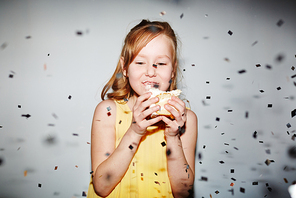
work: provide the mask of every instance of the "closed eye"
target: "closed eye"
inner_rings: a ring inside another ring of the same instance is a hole
[[[142,62],[138,62],[140,61],[136,62],[137,65],[142,65],[146,63]]]
[[[157,64],[161,66],[166,65],[166,63],[159,63]]]

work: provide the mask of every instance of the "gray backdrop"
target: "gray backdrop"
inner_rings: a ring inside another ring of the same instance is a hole
[[[142,19],[169,21],[181,40],[180,60],[183,78],[179,87],[189,101],[188,105],[199,116],[199,134],[197,150],[196,167],[195,197],[256,197],[289,198],[287,189],[296,179],[295,133],[296,125],[296,117],[293,113],[296,108],[295,94],[296,90],[296,9],[295,1],[215,0],[175,0],[141,1],[71,0],[37,1],[29,0],[19,1],[0,0],[0,197],[83,197],[88,188],[90,167],[90,129],[94,108],[100,101],[100,91],[113,72],[118,60],[124,38],[128,31]]]

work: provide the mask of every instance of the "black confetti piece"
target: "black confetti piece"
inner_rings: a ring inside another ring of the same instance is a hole
[[[281,90],[281,87],[277,87],[277,90]]]
[[[275,60],[277,60],[275,61],[279,63],[283,61],[285,57],[283,54],[279,54],[279,56],[278,54]]]
[[[256,67],[261,67],[261,64],[256,64]]]
[[[231,180],[236,181],[236,179],[235,178],[231,178]]]
[[[71,100],[72,96],[70,95],[69,94],[68,99]]]
[[[206,99],[211,99],[211,96],[206,96]]]
[[[83,35],[83,32],[81,31],[76,31],[76,35],[81,36]]]
[[[296,73],[295,75],[292,75],[291,78],[295,78],[296,77]]]
[[[255,138],[256,140],[257,136],[257,132],[256,130],[253,134],[253,138]]]
[[[201,176],[201,181],[208,181],[208,178],[203,176]]]
[[[9,74],[9,78],[13,78],[15,76],[13,74]]]
[[[219,161],[220,164],[224,164],[226,162],[223,161]]]
[[[219,194],[219,191],[217,190],[216,189],[215,194]]]
[[[129,149],[132,150],[133,148],[133,146],[131,145],[129,145]]]
[[[22,117],[26,117],[27,119],[31,117],[31,115],[29,114],[22,114]]]
[[[241,187],[240,186],[240,191],[241,193],[245,193],[245,189]]]
[[[82,191],[82,197],[86,197],[87,196],[85,191]]]
[[[260,93],[264,93],[264,90],[259,90]]]
[[[73,136],[78,136],[78,134],[77,133],[73,133]]]
[[[167,145],[166,144],[163,140],[163,142],[161,142],[161,144],[163,147]]]
[[[0,165],[1,167],[4,163],[4,159],[0,157]]]
[[[294,65],[293,67],[292,65],[291,70],[293,70],[294,72],[295,68]],[[295,56],[296,56],[296,55],[295,54]]]
[[[246,70],[244,69],[240,70],[237,72],[240,74],[246,73]]]
[[[157,176],[159,175],[155,172],[154,174]]]
[[[272,104],[268,104],[267,106],[268,108],[272,108]]]
[[[245,118],[248,118],[249,116],[249,112],[247,110],[245,113]]]
[[[252,43],[252,46],[254,46],[259,42],[257,41],[256,41]]]
[[[226,80],[230,80],[229,76],[228,78],[227,76]]]
[[[120,120],[119,123],[120,125],[122,122],[122,120]]]
[[[41,188],[42,184],[41,185],[39,182],[38,187]]]
[[[183,12],[180,16],[180,19],[182,19],[184,15],[184,14]]]
[[[90,174],[93,174],[93,171],[91,171]]]
[[[228,33],[229,35],[233,35],[233,32],[229,30]]]
[[[234,173],[234,169],[230,169],[230,173]]]
[[[280,27],[284,24],[284,22],[281,18],[277,23],[277,26]]]
[[[272,69],[272,66],[270,65],[266,65],[267,70],[268,69]]]
[[[291,117],[294,118],[292,117],[296,116],[296,109],[295,109],[291,111]]]
[[[292,124],[288,123],[286,124],[287,128],[290,128],[292,126],[290,125]]]
[[[291,146],[288,150],[288,156],[291,158],[296,159],[296,146]]]
[[[31,39],[31,36],[27,36],[24,38],[28,39]]]
[[[18,105],[18,108],[21,108],[21,105]]]
[[[252,182],[252,185],[258,185],[258,182]]]
[[[220,121],[220,118],[218,117],[216,117],[216,121]]]

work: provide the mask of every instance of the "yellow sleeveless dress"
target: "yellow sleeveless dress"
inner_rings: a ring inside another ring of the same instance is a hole
[[[147,129],[147,133],[142,139],[125,175],[121,181],[109,195],[108,198],[168,198],[173,197],[167,170],[166,146],[166,142],[164,138],[164,129],[160,126],[152,126]],[[132,113],[127,104],[123,101],[115,101],[116,105],[116,146],[117,146],[128,129],[132,120]],[[100,197],[94,191],[92,180],[91,177],[87,197],[90,198],[96,198]]]

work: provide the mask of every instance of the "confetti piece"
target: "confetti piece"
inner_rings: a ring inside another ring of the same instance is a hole
[[[268,167],[270,165],[271,161],[268,159],[266,159],[265,163]]]
[[[234,183],[231,183],[230,186],[234,186]]]
[[[170,79],[169,84],[173,83],[172,82],[172,79]]]
[[[90,174],[93,174],[93,171],[91,171]]]
[[[207,81],[206,80],[206,84],[209,84],[211,82]]]
[[[14,77],[13,74],[9,74],[9,78],[13,78]]]
[[[296,146],[291,146],[288,150],[288,156],[291,158],[296,159]]]
[[[294,65],[293,67],[292,65],[291,70],[293,70],[294,72],[295,68]],[[296,58],[296,55],[295,56]]]
[[[161,184],[157,181],[154,181],[154,183],[159,185]]]
[[[180,16],[180,19],[182,19],[184,15],[184,14],[183,12]]]
[[[159,175],[155,172],[154,174],[157,176]]]
[[[220,164],[224,164],[226,162],[223,161],[219,161]]]
[[[129,149],[132,150],[133,148],[133,146],[131,145],[129,145]]]
[[[203,176],[201,176],[201,181],[208,181],[208,178]]]
[[[18,108],[21,108],[21,105],[18,105]]]
[[[246,70],[242,69],[243,70],[239,70],[238,73],[241,74],[246,73]]]
[[[38,187],[41,188],[42,184],[41,185],[39,182]]]
[[[233,110],[229,109],[228,112],[233,112]]]
[[[270,65],[266,65],[267,70],[268,69],[272,69],[272,66]]]
[[[195,66],[195,64],[191,64],[191,66]]]
[[[245,113],[245,118],[248,118],[249,116],[249,112],[247,110]]]
[[[28,39],[31,39],[31,36],[27,36],[24,38]]]
[[[245,189],[241,187],[240,186],[240,191],[241,193],[245,193]]]
[[[120,120],[119,123],[120,125],[122,122],[122,120]]]
[[[231,178],[231,180],[236,181],[236,179],[235,178]]]
[[[218,117],[216,117],[216,121],[220,121],[220,118]]]
[[[160,11],[160,16],[162,16],[166,14],[165,10],[164,12],[163,10],[161,13]]]
[[[281,87],[277,87],[277,90],[281,90]]]
[[[72,96],[70,95],[69,94],[68,99],[71,100]]]
[[[264,90],[259,90],[259,92],[264,93]]]
[[[287,182],[288,184],[288,180],[285,178],[283,178],[286,184]]]
[[[265,150],[266,154],[271,154],[271,153],[270,149],[267,149]]]
[[[206,99],[211,99],[211,96],[206,96]]]
[[[161,144],[163,147],[167,145],[166,144],[164,140],[162,143],[161,141]]]
[[[105,155],[106,156],[110,156],[110,153],[107,152]]]
[[[76,31],[76,33],[78,36],[82,36],[83,34],[83,32],[81,31]]]
[[[45,70],[47,70],[47,65],[45,63],[43,66],[44,71]]]
[[[86,197],[87,196],[85,191],[82,191],[82,197]]]
[[[159,84],[154,84],[153,87],[157,89],[159,88]],[[170,79],[169,83],[171,84],[172,80]]]
[[[257,132],[256,130],[253,134],[253,138],[255,138],[256,140],[257,136]]]
[[[252,182],[252,185],[258,185],[258,182]]]
[[[54,170],[57,170],[58,168],[58,166],[55,166]]]
[[[78,168],[78,165],[75,165],[76,168]]]
[[[58,119],[58,116],[54,113],[51,115],[56,119]]]
[[[126,98],[124,98],[124,101],[127,102],[129,100]]]
[[[169,148],[166,152],[166,155],[169,156],[171,155],[171,150]]]
[[[31,115],[29,114],[23,114],[20,116],[24,117],[28,118],[27,119],[31,117]]]
[[[292,117],[296,116],[296,109],[295,109],[291,111],[291,117],[294,118]]]
[[[24,173],[24,177],[28,176],[27,175],[27,170],[25,170]]]
[[[73,136],[78,136],[78,134],[77,133],[73,133]]]
[[[230,35],[234,34],[233,33],[233,32],[229,30],[228,33]]]
[[[267,106],[268,108],[272,108],[272,104],[268,104]]]
[[[256,64],[256,67],[261,67],[261,64]]]
[[[107,111],[110,111],[111,109],[111,107],[109,105],[107,108]]]
[[[1,49],[4,50],[7,46],[8,44],[7,43],[3,43],[1,46]]]
[[[277,54],[276,60],[275,58],[276,62],[278,62],[278,63],[283,61],[285,57],[283,54],[279,54],[278,56]]]
[[[107,115],[110,116],[111,116],[111,112],[108,112]]]
[[[277,26],[280,27],[284,24],[284,22],[281,18],[277,23]]]
[[[214,192],[217,194],[219,194],[219,191],[217,190]]]
[[[290,125],[292,124],[288,123],[286,124],[287,128],[290,128],[292,126]]]
[[[228,78],[227,76],[226,80],[230,80],[229,76]]]
[[[252,46],[255,46],[258,42],[259,41],[254,41],[256,42],[252,43]]]
[[[259,141],[259,143],[263,143],[263,141]]]

